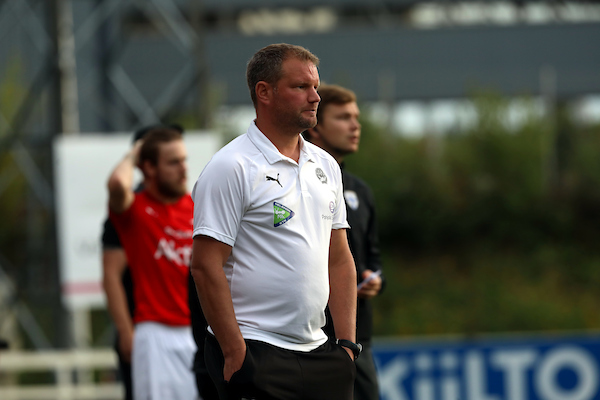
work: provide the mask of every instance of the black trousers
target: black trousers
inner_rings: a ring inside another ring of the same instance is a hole
[[[356,361],[356,367],[357,371],[354,389],[354,400],[380,400],[379,392],[377,371],[373,357],[372,348],[370,343],[363,343],[363,349],[359,357]]]
[[[211,378],[208,373],[205,363],[204,358],[204,345],[201,350],[196,352],[195,356],[193,369],[195,376],[197,389],[200,396],[202,400],[219,400],[219,396],[215,386]]]
[[[133,389],[131,371],[131,363],[125,359],[119,348],[119,338],[117,333],[114,348],[118,357],[118,373],[124,387],[125,400],[133,400]]]
[[[329,341],[313,351],[305,352],[287,350],[260,341],[246,340],[246,356],[241,369],[233,374],[229,382],[224,381],[223,375],[224,359],[219,345],[215,337],[209,333],[205,345],[205,358],[208,371],[216,386],[221,400],[241,400],[245,399],[266,400],[352,400],[356,373],[354,362],[343,348]]]

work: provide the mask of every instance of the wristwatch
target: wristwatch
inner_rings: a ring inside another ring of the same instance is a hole
[[[355,343],[351,341],[343,339],[336,339],[336,344],[349,349],[353,352],[355,361],[358,358],[362,350],[362,345],[359,343]]]

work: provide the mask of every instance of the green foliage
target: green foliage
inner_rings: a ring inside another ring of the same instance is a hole
[[[0,253],[7,255],[13,261],[14,249],[18,248],[17,243],[23,238],[18,235],[21,231],[22,221],[25,211],[25,204],[23,196],[26,186],[26,182],[15,163],[15,154],[0,148],[0,216],[2,220],[0,227]],[[0,141],[8,132],[10,123],[15,116],[19,106],[24,98],[26,92],[22,77],[22,63],[19,57],[12,57],[8,63],[5,76],[0,81]]]
[[[15,56],[9,60],[4,77],[0,81],[0,139],[8,132],[8,126],[1,121],[11,121],[14,117],[21,103],[25,97],[26,92],[24,88],[22,75],[23,67],[20,57]]]
[[[554,123],[536,114],[532,102],[525,101],[521,124],[511,124],[507,118],[509,103],[500,97],[484,96],[473,100],[477,120],[472,127],[440,136],[429,135],[416,139],[390,135],[367,118],[364,122],[360,153],[347,158],[347,168],[363,178],[372,186],[377,202],[379,227],[388,283],[385,294],[376,299],[376,335],[461,333],[536,330],[600,328],[600,315],[594,311],[600,303],[600,256],[596,250],[600,237],[600,127],[577,127],[566,118],[567,110],[561,107]]]
[[[548,247],[541,247],[532,253],[487,251],[458,255],[449,253],[432,256],[422,255],[414,257],[405,257],[401,254],[395,254],[386,260],[388,286],[385,293],[375,300],[375,326],[378,334],[392,335],[441,334],[449,333],[470,334],[491,332],[557,330],[596,328],[600,327],[600,318],[597,313],[600,258],[593,254],[578,254],[576,249]]]

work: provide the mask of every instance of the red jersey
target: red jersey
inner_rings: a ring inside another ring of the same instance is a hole
[[[118,233],[128,260],[133,282],[135,306],[134,323],[153,321],[173,326],[190,325],[190,314],[188,302],[188,279],[192,248],[192,236],[193,202],[189,194],[184,196],[174,204],[165,204],[157,201],[144,190],[135,194],[135,199],[130,208],[121,214],[117,214],[111,211],[109,215]]]

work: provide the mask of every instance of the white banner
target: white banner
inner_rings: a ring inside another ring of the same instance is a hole
[[[101,252],[101,237],[103,223],[107,216],[107,206],[108,196],[106,184],[111,171],[132,145],[132,133],[126,134],[89,134],[74,136],[59,136],[54,143],[54,167],[59,256],[63,302],[70,309],[102,307],[106,304],[101,284],[102,275]],[[188,153],[188,184],[190,191],[199,174],[215,152],[221,147],[220,137],[216,133],[191,131],[183,134]],[[137,170],[135,182],[141,181],[141,173]]]

